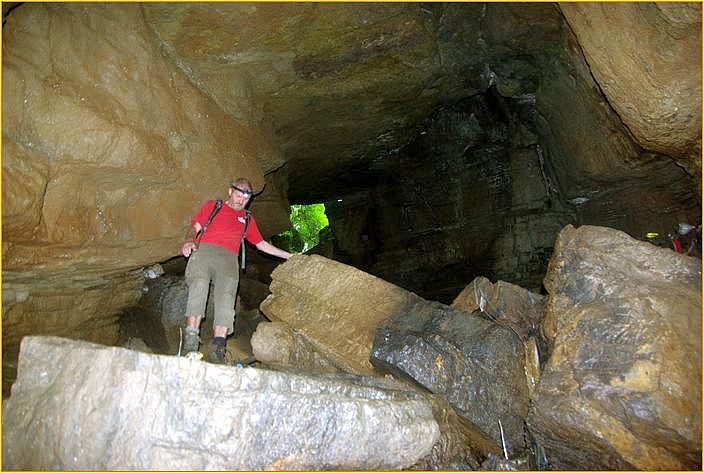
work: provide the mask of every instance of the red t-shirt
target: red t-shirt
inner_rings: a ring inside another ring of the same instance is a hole
[[[237,211],[233,209],[224,201],[222,206],[210,224],[205,232],[201,234],[200,243],[208,243],[223,246],[228,250],[238,255],[245,222],[245,216],[246,212],[243,210]],[[198,212],[191,220],[191,226],[197,221],[203,228],[215,205],[215,200],[209,200],[203,204]],[[250,215],[246,238],[251,244],[256,245],[264,240],[254,218]]]

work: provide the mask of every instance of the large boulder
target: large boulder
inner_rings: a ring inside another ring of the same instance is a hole
[[[441,303],[425,301],[419,298],[379,326],[376,333],[371,359],[372,364],[381,372],[389,372],[399,377],[412,380],[426,389],[445,398],[467,422],[473,443],[481,448],[483,454],[500,451],[504,448],[511,454],[525,450],[524,423],[529,405],[529,389],[525,366],[525,350],[522,341],[510,328],[497,324],[480,312],[470,313],[453,309]]]
[[[412,389],[425,399],[432,408],[434,417],[440,428],[440,438],[429,454],[414,465],[413,469],[431,470],[444,469],[476,470],[479,466],[477,458],[482,458],[481,450],[466,434],[465,422],[460,418],[455,410],[443,397],[429,393],[415,384],[410,384],[386,375],[386,378],[365,378],[367,382],[374,384],[398,386],[403,389]],[[252,336],[251,342],[256,359],[269,367],[285,371],[301,372],[336,373],[342,376],[332,363],[314,349],[303,335],[286,324],[279,322],[261,322]]]
[[[329,379],[248,368],[237,368],[50,337],[28,337],[23,341],[18,378],[9,397],[2,405],[3,469],[114,470],[132,469],[187,470],[302,470],[341,469],[364,470],[408,468],[429,454],[441,436],[430,405],[413,391],[363,384],[352,379]]]
[[[292,369],[321,372],[340,372],[333,363],[318,352],[305,337],[286,323],[278,322],[259,322],[251,338],[251,344],[254,357],[260,362],[267,366],[283,370]]]
[[[488,278],[481,276],[476,278],[456,296],[451,305],[452,308],[469,312],[480,310],[489,316],[499,324],[508,326],[523,340],[528,339],[532,333],[538,331],[543,313],[546,297],[505,281],[499,281],[492,283]]]
[[[549,295],[542,332],[554,341],[554,350],[543,371],[527,419],[528,428],[544,451],[550,466],[559,469],[644,469],[648,470],[701,469],[702,427],[701,315],[702,311],[701,260],[636,240],[622,232],[604,227],[583,226],[578,228],[568,225],[559,233],[545,282]]]
[[[529,389],[531,395],[540,378],[541,364],[547,358],[550,348],[548,343],[540,333],[540,326],[546,301],[546,297],[505,281],[498,281],[494,284],[486,277],[478,276],[456,296],[451,305],[452,308],[471,312],[479,310],[498,324],[508,327],[520,338],[524,345],[525,355],[525,371]]]
[[[304,336],[318,352],[328,359],[338,368],[351,374],[370,375],[377,374],[369,361],[376,328],[385,319],[401,311],[415,295],[395,285],[350,266],[331,260],[319,255],[295,255],[272,272],[271,294],[260,305],[261,310],[269,320],[286,323]]]
[[[261,305],[262,312],[274,322],[259,324],[252,338],[252,345],[255,356],[264,363],[283,370],[310,371],[333,373],[337,371],[370,376],[382,379],[370,360],[377,327],[385,320],[407,311],[412,307],[432,304],[399,287],[347,265],[316,255],[295,255],[277,268],[272,274],[271,294]],[[478,466],[477,459],[487,451],[499,451],[495,442],[468,424],[456,411],[456,407],[444,397],[446,392],[427,397],[442,432],[430,455],[415,466],[422,469],[449,468],[472,469]],[[424,397],[429,394],[424,387],[421,392]],[[410,385],[418,390],[418,382]],[[408,381],[408,376],[402,376],[402,381]]]

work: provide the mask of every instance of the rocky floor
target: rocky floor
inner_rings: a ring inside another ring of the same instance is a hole
[[[119,345],[134,349],[157,354],[176,355],[170,348],[166,338],[165,329],[158,320],[154,319],[150,314],[137,307],[129,310],[120,320],[120,336]],[[254,360],[250,339],[259,322],[265,319],[257,310],[242,311],[236,316],[235,327],[235,333],[227,339],[227,358],[229,363],[234,364],[238,362],[245,364],[252,364]],[[207,320],[202,323],[201,330],[201,338],[203,342],[200,349],[207,356],[209,341],[212,336],[212,326]]]

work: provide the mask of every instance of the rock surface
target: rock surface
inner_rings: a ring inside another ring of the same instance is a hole
[[[263,189],[265,181],[257,159],[266,140],[253,129],[238,124],[184,77],[161,53],[144,21],[140,5],[28,4],[16,9],[3,32],[4,51],[3,134],[9,159],[3,159],[4,217],[17,223],[3,240],[3,258],[7,270],[20,270],[44,264],[56,269],[89,270],[106,266],[135,267],[177,255],[189,219],[203,200],[225,194],[233,173],[249,176],[256,189]]]
[[[529,407],[529,390],[525,374],[525,351],[520,338],[509,328],[495,323],[479,312],[469,313],[419,299],[382,323],[377,330],[371,357],[372,364],[381,372],[389,372],[404,379],[410,379],[432,392],[441,395],[455,408],[459,415],[472,424],[480,439],[486,438],[494,440],[494,449],[505,447],[512,454],[525,449],[524,422]]]
[[[101,470],[106,469],[212,470],[405,469],[429,454],[440,434],[429,405],[411,391],[387,389],[340,380],[278,373],[268,370],[234,368],[50,337],[27,337],[22,344],[19,377],[8,400],[3,401],[3,469]]]
[[[702,30],[701,25],[702,17],[701,4],[692,2],[674,5],[665,3],[637,4],[620,3],[614,4],[561,3],[560,8],[577,38],[598,84],[606,97],[641,146],[647,150],[672,156],[695,176],[701,176],[702,76]]]
[[[545,282],[548,293],[544,332],[554,338],[554,348],[533,398],[526,425],[544,449],[551,467],[558,469],[632,469],[657,470],[701,469],[702,408],[701,399],[701,315],[702,309],[701,260],[635,240],[622,232],[602,227],[584,226],[577,228],[569,225],[560,232]]]
[[[341,370],[352,374],[369,375],[377,374],[369,361],[376,328],[380,322],[398,312],[416,296],[397,286],[347,265],[316,255],[295,255],[272,272],[271,295],[261,303],[260,309],[269,320],[288,324],[302,334],[314,348]]]
[[[230,115],[244,121],[269,123],[289,165],[288,173],[292,198],[319,202],[359,186],[367,188],[368,167],[414,139],[423,120],[434,110],[495,86],[502,97],[534,101],[549,129],[541,130],[543,145],[560,143],[556,153],[571,157],[567,176],[581,179],[593,177],[649,160],[633,143],[633,133],[642,148],[673,157],[692,147],[678,162],[700,174],[701,110],[701,6],[695,2],[664,6],[653,4],[533,4],[501,3],[365,4],[222,4],[215,8],[196,3],[152,3],[145,5],[146,19],[177,64]],[[631,77],[638,77],[635,87]]]
[[[470,313],[479,310],[488,315],[499,324],[508,326],[523,340],[528,339],[531,333],[538,330],[540,325],[546,300],[545,296],[531,292],[519,286],[503,281],[492,282],[484,277],[477,277],[452,301],[451,307],[460,310]]]
[[[498,324],[510,328],[523,342],[525,355],[524,364],[526,378],[531,397],[540,377],[541,366],[549,355],[550,345],[540,332],[546,297],[505,281],[498,281],[494,283],[484,277],[477,277],[464,289],[457,296],[451,304],[451,308],[471,312],[480,311]]]
[[[477,275],[539,290],[557,232],[568,222],[608,226],[639,236],[655,230],[665,236],[676,222],[701,222],[701,5],[697,3],[650,4],[394,3],[227,3],[61,4],[25,2],[3,4],[3,317],[13,334],[3,340],[4,394],[13,376],[19,339],[26,334],[53,333],[114,344],[117,314],[137,301],[140,283],[133,272],[177,256],[188,220],[203,199],[223,196],[232,174],[248,174],[262,192],[251,206],[266,237],[288,227],[288,201],[335,203],[336,252],[328,254],[427,298],[448,303]]]
[[[308,372],[327,372],[332,373],[340,371],[334,364],[315,350],[305,337],[287,324],[279,322],[260,322],[251,338],[253,353],[257,360],[276,369],[299,369]]]

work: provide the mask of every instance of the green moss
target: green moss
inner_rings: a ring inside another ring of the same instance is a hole
[[[291,228],[279,234],[272,237],[272,243],[291,252],[305,252],[323,242],[324,240],[332,238],[329,229],[329,223],[325,212],[325,208],[324,204],[311,204],[309,205],[292,205],[290,214]]]

